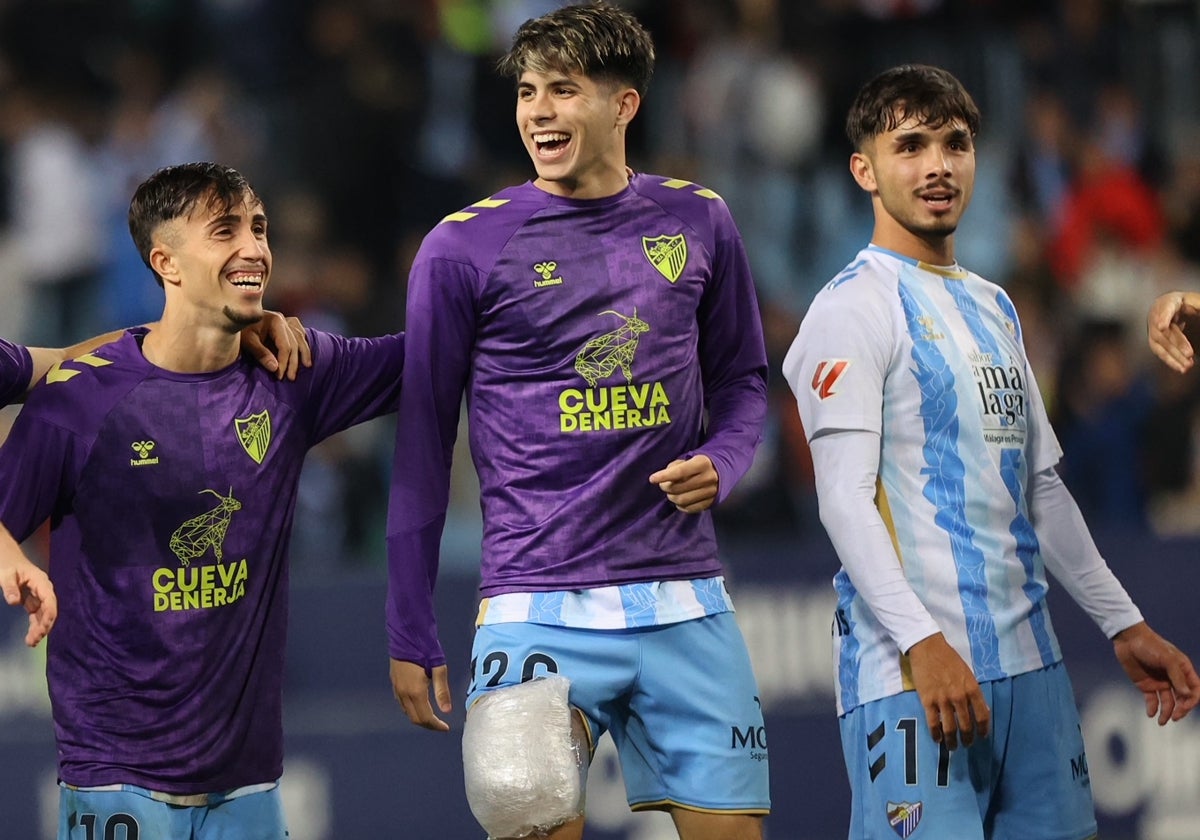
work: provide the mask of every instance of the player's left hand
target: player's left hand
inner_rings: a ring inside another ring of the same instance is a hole
[[[1200,700],[1200,679],[1189,657],[1154,631],[1144,621],[1120,632],[1113,637],[1114,649],[1117,658],[1132,682],[1143,693],[1148,717],[1158,716],[1159,726],[1182,719]]]
[[[57,602],[52,583],[45,572],[30,561],[14,546],[14,550],[20,556],[15,558],[4,558],[0,563],[0,588],[7,603],[13,606],[23,606],[29,616],[29,628],[24,641],[30,647],[36,646],[49,632],[57,617]]]
[[[311,367],[311,351],[305,329],[297,318],[285,316],[278,312],[266,310],[260,322],[243,330],[241,334],[242,348],[247,351],[266,369],[276,373],[278,379],[294,380],[300,366]]]
[[[719,487],[719,476],[709,457],[701,454],[685,460],[675,460],[665,468],[654,473],[649,477],[649,481],[659,487],[666,494],[667,498],[679,510],[686,513],[698,513],[712,506],[717,498]]]

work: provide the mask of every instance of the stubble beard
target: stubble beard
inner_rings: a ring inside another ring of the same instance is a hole
[[[239,333],[245,328],[258,323],[263,319],[264,313],[260,310],[255,313],[243,313],[235,311],[231,306],[224,306],[223,313],[228,322],[226,326],[227,331],[233,334]]]

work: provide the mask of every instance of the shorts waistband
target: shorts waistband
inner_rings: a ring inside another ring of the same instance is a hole
[[[176,794],[152,790],[131,784],[119,784],[96,786],[75,786],[62,782],[64,787],[81,792],[127,792],[134,793],[159,802],[180,807],[208,807],[245,796],[272,790],[279,786],[277,781],[244,786],[227,791],[192,794]]]

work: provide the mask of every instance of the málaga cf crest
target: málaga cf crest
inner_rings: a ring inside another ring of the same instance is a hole
[[[906,840],[915,831],[921,820],[923,812],[923,802],[910,803],[906,802],[897,803],[888,801],[886,808],[888,821],[892,828],[902,840]]]
[[[251,415],[245,418],[235,418],[234,422],[239,441],[246,452],[256,463],[261,464],[265,456],[271,440],[271,423],[269,413],[265,410],[259,413]]]
[[[642,237],[643,250],[652,265],[667,279],[672,283],[678,280],[687,261],[687,243],[683,233],[674,236]]]

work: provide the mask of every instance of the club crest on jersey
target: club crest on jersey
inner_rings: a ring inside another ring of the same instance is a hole
[[[844,359],[829,359],[818,362],[811,384],[811,389],[821,401],[837,395],[834,387],[844,374],[850,364],[850,360]]]
[[[642,237],[642,241],[644,254],[657,271],[673,284],[678,280],[686,264],[688,253],[686,239],[682,233],[675,235],[663,235],[655,237]]]
[[[234,423],[239,441],[246,452],[256,463],[261,464],[266,454],[271,441],[271,421],[268,412],[264,411],[241,418],[235,418]]]
[[[156,447],[156,442],[152,440],[140,440],[132,443],[131,447],[138,457],[130,459],[130,466],[142,466],[155,465],[159,463],[159,457],[150,457],[152,452]]]
[[[537,263],[533,266],[533,270],[542,278],[533,282],[535,288],[540,288],[550,286],[561,285],[563,282],[563,276],[553,276],[557,268],[557,262],[550,260]]]
[[[919,802],[913,803],[894,803],[889,801],[886,806],[888,821],[892,828],[902,840],[906,840],[916,829],[920,823],[923,812],[923,803]]]

